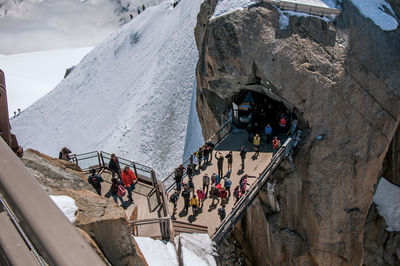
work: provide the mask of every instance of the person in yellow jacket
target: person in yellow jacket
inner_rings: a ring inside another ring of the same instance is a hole
[[[192,207],[193,215],[196,215],[199,205],[199,201],[196,196],[195,193],[192,198],[190,200],[190,204]]]
[[[255,153],[253,156],[254,159],[258,159],[257,158],[259,154],[259,146],[261,141],[261,137],[260,139],[259,134],[256,134],[253,140],[254,147]]]

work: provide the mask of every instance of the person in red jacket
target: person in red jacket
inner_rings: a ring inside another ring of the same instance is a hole
[[[135,188],[135,185],[137,181],[137,178],[134,173],[130,168],[129,166],[125,166],[124,170],[122,171],[121,176],[122,181],[128,192],[128,200],[133,201],[132,196],[132,192]]]

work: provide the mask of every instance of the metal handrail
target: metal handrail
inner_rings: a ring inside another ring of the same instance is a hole
[[[229,119],[222,115],[223,119],[223,125],[210,139],[214,142],[216,147],[231,131],[231,127],[232,123]],[[162,180],[162,182],[165,186],[166,181],[174,178],[174,171],[167,176],[167,177]],[[166,192],[168,193],[176,186],[175,182],[171,182],[171,184],[166,188]],[[185,166],[190,160],[190,159],[191,154],[186,160],[184,160],[182,164]],[[225,128],[230,127],[228,131],[225,134],[221,135],[221,134]],[[184,175],[181,180],[183,180],[187,175],[185,172]]]
[[[223,220],[216,230],[211,239],[219,246],[233,227],[239,220],[244,214],[246,209],[252,202],[255,198],[261,188],[263,187],[282,160],[286,154],[286,149],[291,149],[291,144],[292,140],[290,137],[273,157],[271,161],[267,166],[262,172],[256,182],[251,186],[249,190],[245,195],[241,197],[232,210]]]
[[[104,263],[96,253],[49,197],[36,180],[32,176],[25,167],[19,158],[18,159],[2,139],[0,141],[0,192],[4,197],[10,207],[20,222],[22,228],[47,264],[52,265],[104,265]]]

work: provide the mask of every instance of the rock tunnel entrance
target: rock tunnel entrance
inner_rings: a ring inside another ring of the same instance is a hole
[[[298,125],[297,117],[294,111],[294,106],[279,96],[266,89],[261,86],[251,86],[251,88],[242,89],[241,91],[232,97],[232,120],[235,127],[240,130],[246,130],[250,141],[256,134],[259,134],[264,142],[270,144],[274,136],[277,136],[281,141],[285,141],[289,136],[294,135]],[[268,125],[271,128],[272,132],[268,137]]]

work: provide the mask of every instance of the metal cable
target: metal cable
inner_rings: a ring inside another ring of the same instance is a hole
[[[4,198],[2,194],[0,194],[0,201],[7,213],[16,228],[27,245],[38,262],[41,266],[46,266],[48,265],[40,255],[26,234],[23,229],[20,225],[18,219]]]

